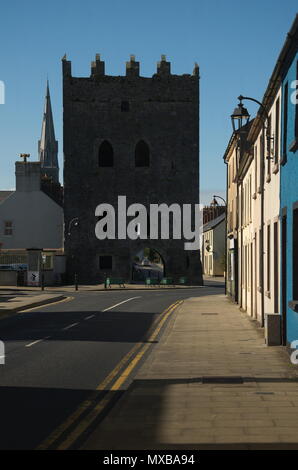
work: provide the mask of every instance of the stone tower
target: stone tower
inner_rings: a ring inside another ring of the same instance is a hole
[[[58,143],[55,138],[54,126],[49,88],[49,84],[47,80],[47,85],[43,118],[42,123],[41,139],[38,143],[38,149],[39,159],[41,163],[41,175],[50,179],[54,183],[59,183],[58,149]]]
[[[193,74],[177,75],[171,74],[169,63],[163,55],[157,66],[157,73],[150,78],[139,76],[139,64],[132,55],[126,65],[126,76],[105,76],[105,64],[97,53],[96,59],[91,65],[91,76],[84,78],[72,77],[71,62],[63,58],[64,178],[65,250],[67,255],[69,279],[73,279],[74,273],[78,273],[80,282],[100,282],[105,275],[123,277],[128,282],[131,278],[131,268],[134,257],[143,247],[155,249],[161,256],[165,266],[165,275],[175,279],[185,275],[191,283],[202,284],[202,276],[199,251],[184,251],[184,240],[171,239],[143,240],[118,239],[112,240],[98,240],[95,235],[95,209],[99,203],[108,203],[117,208],[118,195],[127,196],[127,204],[139,203],[147,207],[151,204],[199,204],[199,69],[196,64]],[[72,224],[75,219],[79,224]]]

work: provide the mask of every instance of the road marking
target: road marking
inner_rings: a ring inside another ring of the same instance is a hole
[[[84,320],[88,320],[96,316],[94,315],[96,314],[94,314],[89,316],[85,318],[84,319]]]
[[[101,412],[110,402],[114,395],[114,393],[110,390],[93,408],[89,413],[84,420],[80,421],[72,433],[61,443],[57,449],[65,449],[72,445],[85,429],[87,429],[98,416]],[[91,396],[80,405],[75,412],[70,415],[50,436],[37,447],[37,450],[45,450],[54,444],[56,440],[60,438],[63,433],[83,414],[97,396],[96,391]],[[135,353],[143,347],[143,350],[138,353],[138,360],[133,360],[133,367],[130,367],[130,373],[151,345],[150,343],[146,343],[145,347],[143,342],[136,344],[122,359],[104,380],[100,383],[96,389],[97,392],[105,390],[108,385],[112,382]],[[162,312],[161,316],[154,322],[153,326],[157,325],[150,337],[148,341],[152,341],[156,338],[169,315],[183,302],[181,301],[177,301]],[[128,378],[128,366],[118,380],[122,378],[123,382]],[[116,390],[114,386],[112,390]]]
[[[121,387],[133,370],[144,355],[145,353],[151,346],[150,342],[153,342],[157,337],[162,327],[170,315],[183,301],[178,301],[173,304],[162,318],[157,327],[149,338],[148,343],[144,345],[141,351],[136,355],[132,361],[120,376],[116,382],[115,382],[111,388],[111,392],[117,390]]]
[[[74,323],[63,328],[61,329],[63,330],[67,330],[79,324],[79,322],[75,322],[77,323]]]
[[[114,305],[103,310],[101,311],[104,312],[108,311],[120,305],[135,299],[141,298],[141,296],[137,296],[139,297],[133,297],[118,303]]]
[[[47,337],[37,340],[26,345],[24,346],[26,347],[30,347],[34,345],[50,338],[50,336],[47,336]]]
[[[144,345],[121,375],[108,392],[106,396],[98,403],[57,448],[57,450],[65,450],[69,448],[82,434],[88,428],[111,401],[114,396],[113,392],[119,390],[119,389],[127,379],[133,370],[142,358],[151,345],[150,342],[154,340],[158,335],[162,327],[169,316],[183,301],[177,301],[168,309],[167,309],[165,314],[160,321],[157,327],[148,339],[148,343]]]

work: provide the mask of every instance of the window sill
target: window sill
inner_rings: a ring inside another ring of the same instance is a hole
[[[285,165],[287,161],[287,156],[288,155],[284,154],[281,159],[280,162],[281,165]]]
[[[294,141],[290,146],[289,149],[290,153],[291,152],[295,153],[298,149],[298,140],[296,137]]]
[[[278,163],[276,163],[273,168],[273,173],[276,174],[277,174],[279,170],[279,166]]]
[[[294,311],[298,313],[298,301],[296,300],[291,300],[293,301],[289,301],[288,304],[289,308],[290,308]]]

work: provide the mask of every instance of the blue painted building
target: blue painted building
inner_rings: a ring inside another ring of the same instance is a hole
[[[282,95],[281,124],[281,138],[280,197],[281,205],[280,209],[281,225],[280,241],[281,245],[281,308],[283,331],[283,344],[290,346],[293,341],[298,340],[298,14],[295,19],[279,58],[279,64],[281,65]]]

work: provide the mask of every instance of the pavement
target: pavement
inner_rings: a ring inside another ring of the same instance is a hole
[[[2,290],[0,292],[0,319],[12,314],[28,309],[60,301],[67,298],[65,295],[49,293],[38,294],[36,291],[30,295],[30,291],[12,291],[8,289]]]
[[[298,449],[298,366],[292,364],[284,346],[267,347],[264,342],[264,333],[262,328],[228,300],[221,289],[218,293],[208,293],[186,299],[173,313],[158,344],[156,344],[135,376],[131,384],[104,419],[94,429],[81,448],[87,450],[191,449]]]

